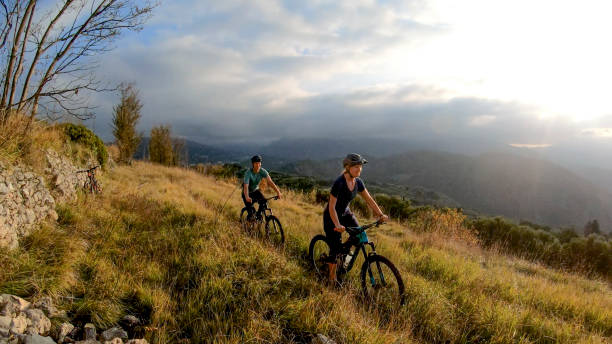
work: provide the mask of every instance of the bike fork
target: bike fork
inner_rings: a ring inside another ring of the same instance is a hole
[[[386,283],[383,272],[378,261],[376,261],[376,265],[380,279],[380,285],[384,286],[387,284]],[[374,275],[371,268],[370,269],[370,264],[367,264],[369,279],[370,277],[370,282],[373,287],[375,287],[377,283],[376,282]],[[366,254],[365,247],[362,247],[362,249],[367,262],[368,255]],[[375,255],[375,248],[373,243],[369,243],[372,247],[373,251],[371,255]]]

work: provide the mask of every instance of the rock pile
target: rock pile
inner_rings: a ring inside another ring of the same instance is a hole
[[[103,331],[98,337],[94,324],[87,324],[81,329],[67,322],[57,326],[53,326],[49,318],[61,319],[66,317],[65,312],[59,311],[53,305],[50,298],[44,298],[33,304],[23,299],[13,295],[3,294],[0,298],[0,344],[37,344],[70,343],[93,344],[103,343],[120,344],[148,344],[145,339],[134,339],[128,340],[128,332],[118,326]],[[138,319],[132,316],[126,316],[122,322],[139,323]],[[77,340],[80,333],[82,340]]]
[[[47,188],[43,177],[17,167],[10,171],[5,166],[0,164],[0,246],[15,248],[19,237],[27,235],[36,223],[49,216],[57,220],[57,215],[55,212],[55,201]]]
[[[7,247],[11,249],[17,247],[19,238],[28,234],[38,222],[48,217],[56,221],[58,215],[55,211],[56,201],[66,201],[74,199],[79,186],[83,184],[86,177],[84,173],[76,174],[77,168],[65,157],[61,156],[52,150],[46,152],[47,166],[44,177],[22,167],[8,167],[0,163],[0,247]]]

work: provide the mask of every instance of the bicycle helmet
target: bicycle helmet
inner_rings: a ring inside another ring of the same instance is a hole
[[[262,162],[262,157],[260,155],[256,155],[251,158],[251,163],[260,162]]]
[[[367,164],[368,161],[360,156],[359,154],[354,153],[350,153],[344,158],[343,162],[343,166],[346,167],[350,167],[356,165],[362,165]]]

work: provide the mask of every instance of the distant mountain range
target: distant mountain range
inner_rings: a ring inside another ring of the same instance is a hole
[[[562,167],[543,160],[523,157],[506,153],[490,153],[472,156],[440,152],[422,151],[412,151],[401,154],[379,158],[371,157],[362,174],[365,181],[398,185],[418,186],[447,196],[462,206],[486,215],[500,215],[517,220],[527,220],[537,223],[559,227],[564,226],[574,226],[581,229],[589,220],[597,219],[605,231],[612,229],[612,196],[608,191],[594,185],[585,179]],[[323,161],[303,161],[287,165],[282,169],[288,172],[331,180],[338,175],[341,168],[338,159]]]
[[[348,152],[358,152],[367,157],[370,162],[364,170],[363,177],[368,187],[374,191],[399,195],[410,198],[418,204],[426,203],[447,206],[459,206],[485,215],[500,215],[517,220],[525,220],[557,227],[574,226],[580,230],[589,220],[597,219],[604,231],[612,231],[612,172],[586,167],[577,167],[572,170],[542,159],[540,154],[534,154],[530,151],[502,145],[479,145],[478,141],[470,143],[472,155],[441,151],[451,143],[438,142],[439,150],[421,149],[429,144],[425,142],[410,142],[405,140],[373,139],[338,140],[330,139],[283,139],[268,145],[234,145],[221,147],[186,141],[190,163],[240,162],[246,166],[252,154],[263,154],[265,168],[298,175],[310,176],[330,181],[341,172],[341,158]],[[144,148],[149,142],[145,139],[135,157],[142,157],[146,152]],[[496,149],[499,153],[486,153]]]

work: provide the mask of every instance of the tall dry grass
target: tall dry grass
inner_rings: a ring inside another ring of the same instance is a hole
[[[612,296],[607,283],[549,269],[542,266],[481,249],[463,235],[459,227],[450,230],[431,221],[445,221],[456,224],[456,218],[433,214],[429,223],[389,224],[372,231],[369,238],[377,243],[377,250],[396,264],[403,275],[408,296],[408,303],[400,309],[387,305],[367,306],[360,298],[356,272],[350,272],[348,286],[340,290],[326,288],[311,273],[304,259],[310,238],[322,231],[321,206],[312,203],[312,196],[285,191],[285,199],[269,203],[283,224],[287,239],[286,247],[280,249],[241,232],[237,220],[242,205],[237,182],[203,176],[195,172],[138,162],[131,167],[120,167],[102,176],[106,191],[100,196],[80,196],[77,204],[61,206],[59,225],[50,225],[26,238],[18,252],[0,252],[0,265],[8,267],[0,272],[0,292],[10,292],[34,299],[42,295],[52,295],[76,322],[92,321],[102,328],[112,326],[123,314],[135,314],[149,323],[141,332],[151,342],[236,343],[308,343],[314,333],[324,333],[340,343],[608,343],[612,334]]]

